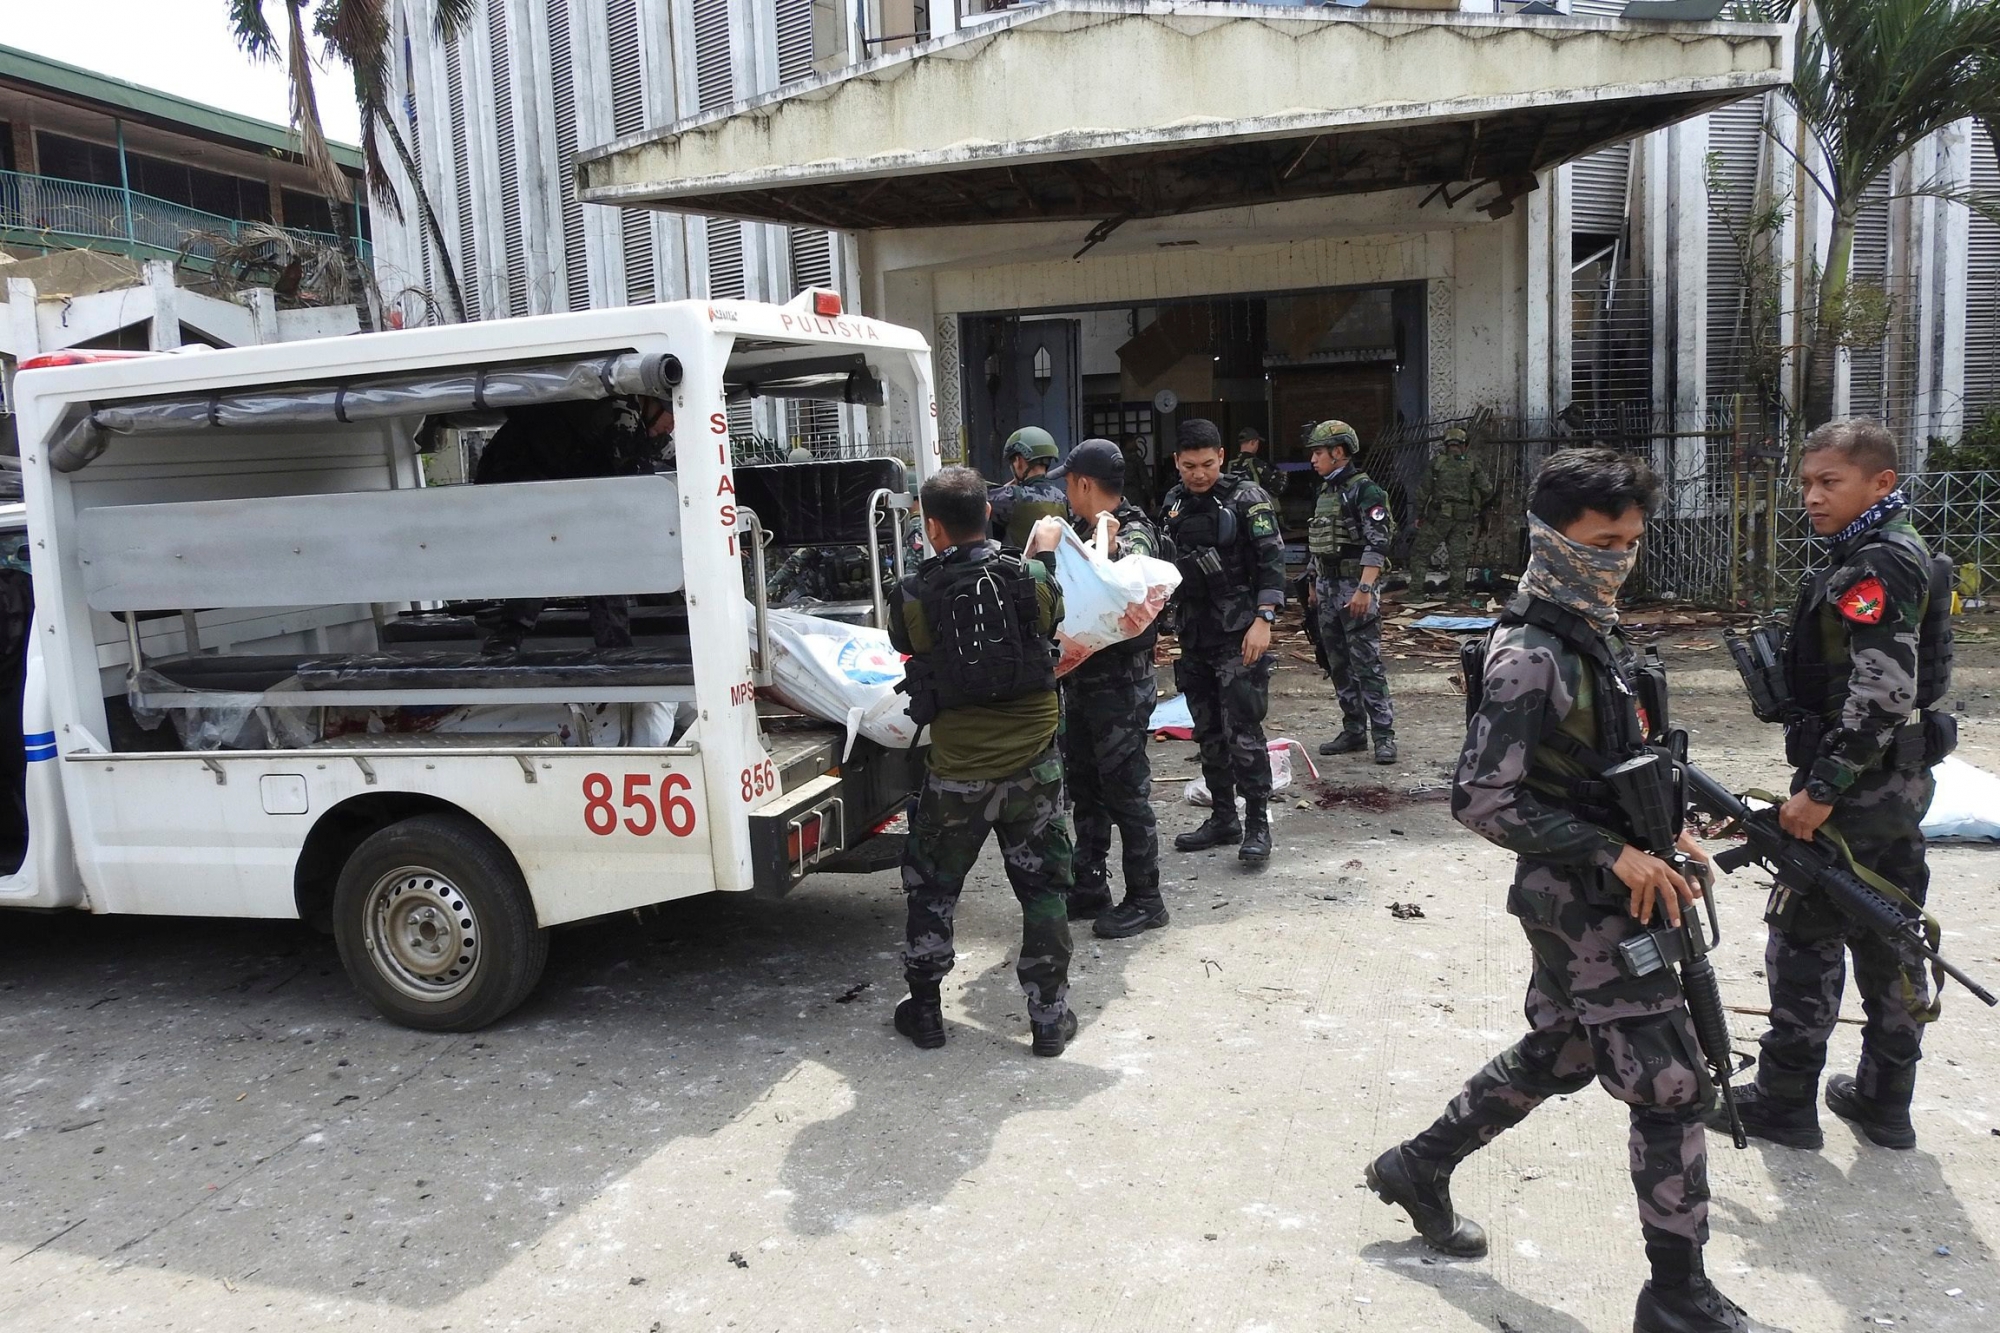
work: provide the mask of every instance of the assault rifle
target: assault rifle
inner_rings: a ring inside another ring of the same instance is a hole
[[[1771,871],[1783,892],[1821,894],[1853,924],[1884,939],[1907,966],[1920,967],[1927,960],[1941,975],[1950,977],[1988,1006],[2000,1005],[2000,999],[1942,957],[1920,911],[1914,913],[1856,873],[1848,856],[1824,831],[1808,842],[1795,838],[1780,826],[1776,805],[1754,810],[1710,775],[1685,760],[1679,765],[1690,807],[1733,823],[1746,836],[1745,844],[1716,855],[1717,866],[1730,872],[1754,862]]]
[[[1652,929],[1621,942],[1616,949],[1620,971],[1633,978],[1645,977],[1668,967],[1678,967],[1678,979],[1705,1063],[1722,1099],[1736,1148],[1747,1148],[1747,1138],[1736,1107],[1731,1080],[1738,1072],[1718,980],[1707,954],[1721,939],[1712,891],[1702,896],[1709,924],[1706,932],[1691,905],[1683,911],[1681,925]],[[1607,770],[1602,776],[1616,795],[1638,847],[1668,862],[1685,880],[1699,877],[1692,858],[1675,848],[1686,806],[1675,759],[1665,750],[1656,749]]]

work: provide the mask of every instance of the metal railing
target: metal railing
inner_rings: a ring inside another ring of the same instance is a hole
[[[210,236],[239,236],[249,220],[230,218],[122,188],[0,170],[0,234],[11,243],[57,248],[113,248],[163,258],[184,256],[206,262],[215,259]],[[286,229],[324,245],[337,245],[336,236],[300,228]],[[371,247],[365,239],[355,238],[363,262],[368,262]]]

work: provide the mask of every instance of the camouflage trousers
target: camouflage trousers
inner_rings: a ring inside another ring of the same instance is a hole
[[[1394,713],[1381,654],[1381,626],[1379,598],[1372,599],[1367,614],[1356,618],[1345,607],[1359,585],[1355,577],[1332,579],[1322,575],[1315,579],[1316,610],[1324,648],[1343,716],[1343,729],[1350,734],[1365,734],[1371,726],[1378,737],[1394,734]]]
[[[1889,947],[1870,933],[1854,930],[1833,910],[1807,899],[1789,927],[1772,926],[1767,940],[1766,971],[1771,1002],[1771,1026],[1761,1039],[1757,1086],[1775,1099],[1808,1104],[1814,1100],[1846,984],[1846,956],[1851,950],[1855,982],[1866,1014],[1855,1084],[1862,1095],[1898,1106],[1911,1101],[1924,1026],[1915,1016],[1931,999],[1929,980],[1923,968],[1905,968]],[[1921,905],[1927,896],[1928,874],[1921,824],[1936,787],[1931,772],[1883,770],[1865,773],[1835,807],[1830,822],[1842,832],[1857,862],[1880,874]],[[1793,791],[1803,786],[1804,774],[1795,775]]]
[[[1704,1128],[1700,1116],[1714,1094],[1676,978],[1665,971],[1636,981],[1622,976],[1613,962],[1616,944],[1641,928],[1608,894],[1584,894],[1565,871],[1523,860],[1507,906],[1521,920],[1536,961],[1524,1004],[1529,1033],[1474,1074],[1438,1121],[1408,1144],[1414,1153],[1439,1160],[1459,1161],[1521,1121],[1549,1097],[1577,1093],[1594,1079],[1630,1110],[1630,1171],[1647,1244],[1701,1246],[1707,1239],[1708,1190]]]
[[[1421,557],[1422,568],[1419,574],[1418,592],[1433,569],[1432,559],[1441,544],[1446,552],[1445,573],[1447,580],[1447,595],[1456,597],[1462,594],[1470,557],[1477,538],[1477,516],[1468,515],[1460,518],[1439,518],[1426,523],[1418,532],[1417,552]]]
[[[1107,862],[1113,825],[1121,839],[1123,875],[1128,896],[1157,897],[1159,884],[1158,841],[1151,791],[1149,720],[1156,701],[1156,686],[1150,669],[1140,678],[1102,680],[1069,678],[1063,685],[1064,726],[1063,745],[1065,779],[1071,803],[1075,834],[1075,896],[1097,899],[1109,895]]]
[[[1065,1010],[1071,943],[1067,901],[1072,883],[1072,842],[1064,810],[1061,756],[1051,747],[1021,772],[994,780],[954,780],[928,775],[911,822],[901,870],[908,904],[904,972],[909,982],[939,983],[954,967],[954,916],[965,878],[976,861],[990,830],[997,835],[1007,876],[1023,911],[1023,935],[1017,970],[1032,1022],[1055,1022]]]
[[[1269,651],[1249,666],[1242,661],[1243,633],[1184,632],[1174,670],[1175,684],[1187,698],[1204,775],[1219,811],[1229,809],[1230,792],[1250,800],[1267,801],[1271,792],[1270,762],[1262,724],[1268,707],[1268,686],[1275,659]]]

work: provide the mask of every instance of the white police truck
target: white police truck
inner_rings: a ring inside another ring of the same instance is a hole
[[[235,349],[159,354],[63,352],[23,363],[14,385],[25,504],[0,516],[9,561],[0,699],[0,783],[0,907],[307,920],[331,929],[353,982],[386,1016],[414,1027],[461,1031],[489,1024],[522,1002],[540,977],[551,926],[711,891],[778,893],[845,856],[901,810],[922,759],[771,704],[760,576],[766,543],[860,542],[895,552],[909,492],[939,466],[929,348],[916,332],[843,313],[835,293],[810,291],[789,305],[693,301]],[[677,423],[670,471],[498,485],[426,485],[424,449],[530,405],[628,396],[670,401]],[[764,398],[881,404],[891,393],[913,427],[901,460],[884,456],[749,468],[732,459],[730,405]],[[519,651],[483,655],[480,617],[506,599],[543,599],[546,607]],[[579,598],[626,598],[634,646],[596,649]]]

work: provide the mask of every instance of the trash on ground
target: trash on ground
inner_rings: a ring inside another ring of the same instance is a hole
[[[1185,694],[1171,697],[1158,702],[1149,720],[1149,730],[1156,735],[1165,735],[1175,739],[1187,740],[1192,738],[1193,727],[1191,714]]]
[[[1389,906],[1390,913],[1398,920],[1425,919],[1425,913],[1420,905],[1413,903],[1392,902]]]
[[[1295,752],[1305,764],[1313,779],[1317,781],[1319,775],[1316,767],[1302,743],[1290,738],[1279,738],[1266,742],[1272,771],[1272,793],[1286,791],[1293,785],[1294,779],[1291,756]],[[1184,798],[1188,803],[1201,807],[1212,807],[1212,797],[1204,776],[1190,782],[1184,792]]]

